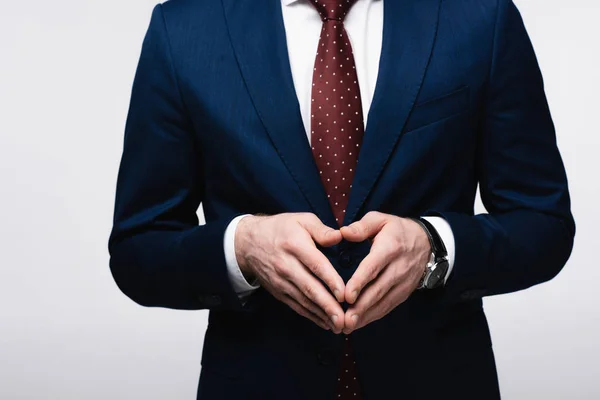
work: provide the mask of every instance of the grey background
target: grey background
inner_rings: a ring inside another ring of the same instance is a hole
[[[195,395],[207,313],[141,308],[121,294],[110,276],[106,243],[111,225],[115,183],[132,80],[154,0],[96,0],[16,1],[0,0],[0,399],[192,399]],[[599,2],[589,0],[517,0],[540,59],[564,160],[568,169],[578,232],[573,256],[564,271],[552,282],[520,293],[484,300],[493,336],[504,399],[600,399],[599,295],[600,269],[596,260],[600,242],[594,231],[600,224],[597,200],[600,196],[598,150],[600,142],[599,122]]]

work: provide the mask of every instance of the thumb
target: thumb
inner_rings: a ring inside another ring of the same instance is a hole
[[[386,222],[385,214],[377,212],[368,212],[362,219],[340,229],[343,238],[352,242],[361,242],[370,238],[374,238],[384,226]]]
[[[300,221],[300,223],[306,230],[311,236],[314,241],[324,247],[328,247],[332,246],[341,242],[342,238],[341,231],[333,229],[328,226],[324,224],[317,218],[316,220],[308,221]]]

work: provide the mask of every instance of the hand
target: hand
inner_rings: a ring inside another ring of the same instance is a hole
[[[343,238],[352,242],[361,242],[368,239],[372,239],[371,251],[360,264],[345,288],[345,299],[350,305],[345,314],[345,327],[343,332],[347,334],[385,316],[409,297],[418,285],[430,258],[431,248],[428,236],[419,224],[412,220],[378,212],[369,212],[361,220],[341,229]]]
[[[344,282],[327,258],[317,249],[315,242],[325,247],[333,246],[342,240],[341,232],[325,225],[312,213],[286,213],[272,216],[248,216],[241,219],[235,233],[235,252],[242,273],[249,277],[258,279],[262,287],[299,314],[311,320],[324,329],[340,334],[344,326],[344,313],[340,304],[344,299],[345,287]],[[321,279],[331,291],[330,293],[317,277]]]

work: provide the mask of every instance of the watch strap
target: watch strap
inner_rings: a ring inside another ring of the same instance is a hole
[[[436,258],[447,257],[448,253],[446,248],[441,237],[433,225],[427,220],[423,218],[415,219],[424,229],[429,238],[432,248],[432,250]]]

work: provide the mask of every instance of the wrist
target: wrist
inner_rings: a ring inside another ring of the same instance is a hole
[[[422,256],[428,260],[429,260],[430,256],[433,251],[432,243],[428,232],[424,226],[419,219],[415,218],[407,218],[413,225],[412,234],[416,242],[416,246],[419,250]]]
[[[424,249],[425,253],[429,255],[433,252],[432,243],[429,235],[428,232],[424,226],[418,220],[414,220],[414,221],[418,227],[418,240],[422,249]]]
[[[254,272],[251,267],[251,263],[249,262],[248,251],[253,246],[252,241],[253,234],[257,220],[263,217],[256,215],[248,215],[241,219],[238,223],[235,233],[234,246],[235,256],[240,270],[248,282],[253,282],[256,277]]]
[[[420,262],[417,264],[420,272],[419,279],[417,285],[417,289],[421,289],[428,272],[428,267],[433,259],[433,251],[430,239],[428,234],[424,226],[418,219],[414,218],[407,218],[415,225],[415,229],[418,246],[421,250],[421,257],[419,257]]]

